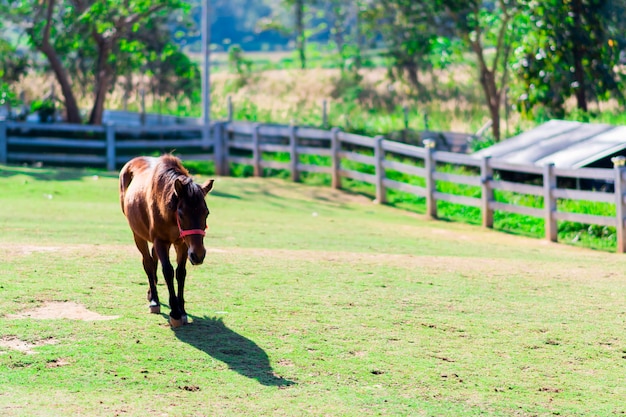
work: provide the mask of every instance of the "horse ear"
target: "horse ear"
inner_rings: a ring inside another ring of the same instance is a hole
[[[184,196],[184,185],[180,179],[178,178],[176,178],[174,184],[176,195],[180,198]]]
[[[213,187],[214,180],[212,179],[208,180],[201,186],[203,192],[205,196],[210,192]]]

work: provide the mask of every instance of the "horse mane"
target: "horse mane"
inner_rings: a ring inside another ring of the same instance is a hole
[[[174,183],[176,179],[180,179],[185,186],[194,182],[193,181],[187,169],[183,166],[178,158],[170,154],[166,154],[160,157],[160,163],[155,174],[156,189],[163,190],[163,195],[165,204],[165,208],[169,211],[175,211],[179,202],[178,197],[175,192]]]

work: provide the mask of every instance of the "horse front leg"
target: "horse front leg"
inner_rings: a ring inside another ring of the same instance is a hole
[[[188,324],[188,319],[187,314],[185,309],[184,290],[186,275],[186,264],[188,257],[187,253],[188,249],[187,245],[183,243],[175,246],[177,256],[176,279],[178,286],[178,298],[179,304],[181,311],[183,324]]]
[[[170,313],[170,317],[169,321],[171,326],[174,328],[181,326],[183,323],[181,310],[178,298],[175,291],[174,284],[174,269],[169,259],[169,251],[171,243],[157,240],[153,243],[158,257],[161,262],[163,274],[165,279],[169,294]]]

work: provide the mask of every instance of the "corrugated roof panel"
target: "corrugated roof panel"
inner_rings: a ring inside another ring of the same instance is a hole
[[[553,162],[557,167],[568,168],[581,168],[603,158],[618,152],[626,147],[626,126],[619,126],[599,134],[588,139],[554,153],[536,162],[541,165]]]
[[[601,159],[616,153],[626,148],[626,126],[617,127],[604,124],[593,124],[555,120],[546,123],[538,127],[473,154],[477,158],[488,156],[511,163],[542,165],[553,162],[557,167],[566,168],[581,168]]]
[[[494,158],[502,158],[507,159],[507,155],[509,155],[528,148],[547,139],[573,130],[584,124],[572,121],[553,120],[543,124],[538,127],[511,138],[505,140],[488,148],[484,149],[473,154],[478,157],[490,156]]]
[[[545,159],[555,153],[559,152],[576,144],[587,140],[592,137],[614,128],[613,126],[601,124],[581,124],[574,129],[555,136],[551,137],[527,147],[512,154],[506,156],[507,161],[521,164],[528,163],[539,164],[539,161]]]

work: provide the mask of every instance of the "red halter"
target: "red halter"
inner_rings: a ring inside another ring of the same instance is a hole
[[[183,230],[180,223],[180,219],[179,217],[178,210],[176,210],[176,216],[177,224],[179,231],[179,238],[184,238],[185,236],[194,235],[198,235],[205,236],[206,234],[207,233],[203,230],[199,229],[193,229]]]

